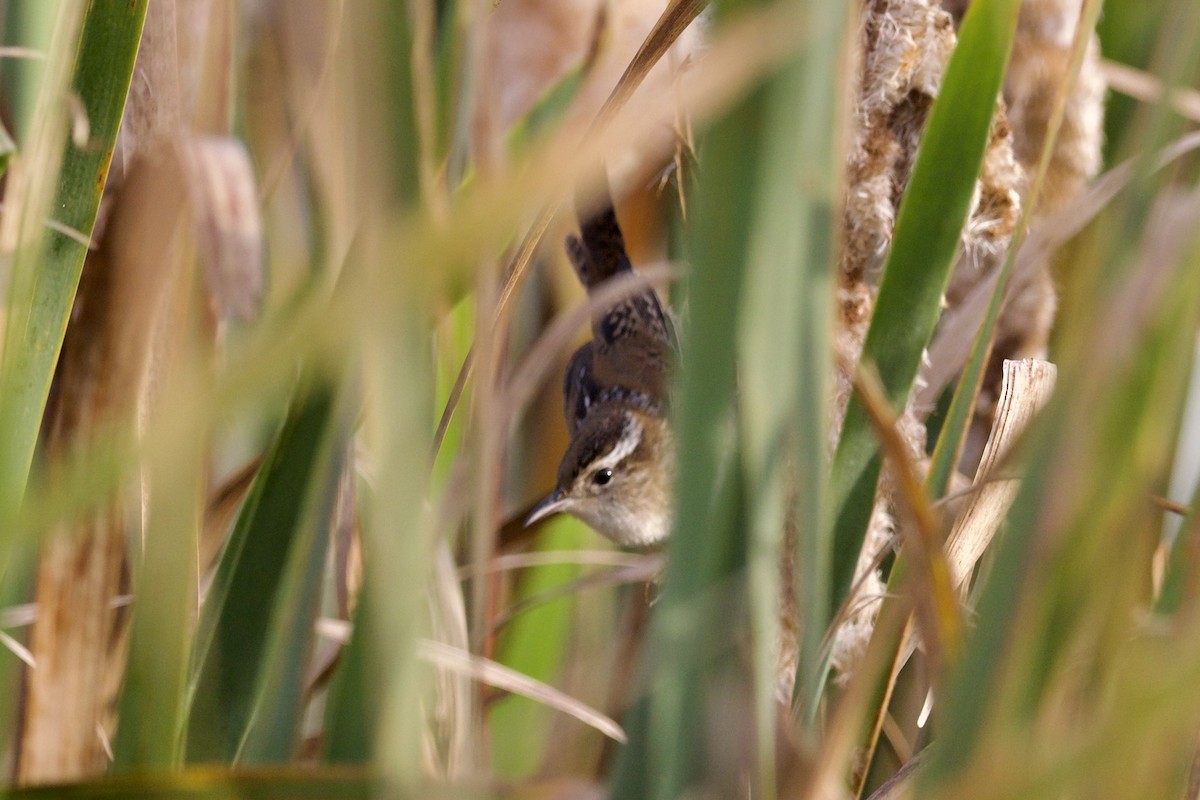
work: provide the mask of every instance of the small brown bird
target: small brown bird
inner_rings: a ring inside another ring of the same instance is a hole
[[[615,304],[592,319],[592,340],[582,345],[572,356],[564,375],[564,407],[570,443],[558,469],[556,488],[529,516],[526,526],[557,512],[569,512],[618,544],[642,548],[660,543],[670,533],[675,450],[668,422],[668,388],[678,349],[674,328],[653,289],[647,289]],[[589,293],[610,277],[633,271],[615,214],[611,206],[583,222],[580,237],[568,236],[567,251],[578,276]]]

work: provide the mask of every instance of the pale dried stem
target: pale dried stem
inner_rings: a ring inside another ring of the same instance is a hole
[[[957,520],[946,542],[946,555],[958,590],[964,593],[974,567],[993,539],[1006,517],[1020,485],[1020,479],[1000,476],[1000,469],[1021,435],[1049,399],[1055,385],[1056,367],[1049,362],[1036,360],[1010,361],[1004,363],[1002,388],[991,432],[984,449],[975,480],[975,491],[970,495],[965,508]]]
[[[627,739],[623,729],[612,718],[545,683],[489,659],[472,654],[466,649],[427,639],[420,639],[418,643],[418,658],[450,673],[526,697],[577,719],[616,741],[624,743]],[[345,645],[349,642],[352,630],[351,623],[341,620],[319,619],[315,625],[317,634]]]
[[[1150,103],[1162,102],[1164,98],[1182,116],[1194,122],[1200,122],[1200,91],[1187,87],[1173,87],[1168,90],[1157,76],[1118,62],[1106,60],[1101,63],[1101,69],[1108,84],[1111,89],[1143,102]]]

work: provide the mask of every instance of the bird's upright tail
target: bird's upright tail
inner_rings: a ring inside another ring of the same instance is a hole
[[[581,220],[581,236],[570,235],[567,239],[567,250],[580,281],[589,291],[604,281],[618,274],[631,271],[632,267],[626,248],[625,241],[610,200],[608,205],[597,213]]]
[[[580,236],[568,235],[566,242],[567,252],[581,283],[590,292],[597,286],[613,277],[633,271],[623,235],[616,216],[610,192],[606,184],[601,210],[580,219]],[[678,349],[673,323],[665,312],[655,291],[648,287],[603,311],[594,321],[594,334],[606,345],[628,335],[635,334],[663,342],[672,350]]]

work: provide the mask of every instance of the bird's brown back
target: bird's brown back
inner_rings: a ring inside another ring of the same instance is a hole
[[[674,364],[677,347],[674,328],[653,289],[646,289],[622,300],[600,312],[593,319],[593,339],[579,348],[572,358],[564,376],[564,410],[570,435],[574,438],[593,408],[613,403],[629,406],[659,416],[665,416],[668,403],[669,376]],[[633,270],[614,210],[610,206],[583,220],[579,236],[568,236],[567,250],[580,281],[590,292],[607,280]]]
[[[613,208],[610,206],[582,221],[579,237],[571,236],[567,237],[567,250],[578,277],[589,293],[606,280],[633,271],[623,236]],[[593,320],[593,334],[597,342],[608,347],[616,345],[621,339],[633,337],[662,342],[670,351],[678,348],[673,326],[654,291],[648,288],[623,300],[606,309]]]

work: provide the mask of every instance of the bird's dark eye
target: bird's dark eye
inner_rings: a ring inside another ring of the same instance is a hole
[[[608,468],[603,468],[595,472],[592,477],[593,483],[599,486],[607,485],[611,480],[613,476],[613,471]]]

